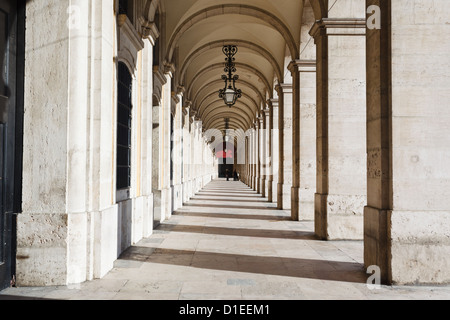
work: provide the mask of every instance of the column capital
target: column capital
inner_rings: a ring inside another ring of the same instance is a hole
[[[176,69],[174,64],[166,61],[164,63],[164,72],[165,74],[171,76],[169,77],[173,77],[174,74]]]
[[[317,42],[318,37],[332,35],[336,36],[349,35],[359,35],[364,36],[366,33],[366,27],[367,23],[365,18],[323,18],[323,19],[316,21],[309,33]]]
[[[189,115],[189,108],[186,108],[184,105],[182,109],[183,116],[185,116],[185,117]]]
[[[270,116],[270,113],[271,109],[269,108],[267,108],[263,110],[264,113],[266,117]]]
[[[185,99],[184,104],[183,108],[188,110],[191,109],[192,105],[192,102],[188,100],[186,100]]]
[[[279,106],[279,100],[277,99],[271,99],[269,100],[272,107],[273,108],[278,108]]]
[[[151,22],[146,19],[141,17],[140,23],[141,27],[141,35],[143,39],[148,39],[153,47],[154,46],[155,46],[157,40],[160,36],[160,33],[155,22]]]
[[[280,84],[281,91],[278,93],[279,95],[291,93],[293,92],[293,85],[291,84],[286,84],[282,83],[284,84]]]
[[[175,102],[175,104],[178,104],[181,100],[177,93],[173,91],[172,90],[171,95],[173,102]]]
[[[317,64],[316,60],[294,60],[293,62],[292,60],[288,66],[288,70],[292,71],[291,72],[291,73],[298,72],[302,73],[303,72],[316,72],[316,64]]]
[[[177,89],[177,95],[184,96],[184,94],[186,90],[184,86],[178,86]]]
[[[191,107],[189,110],[190,123],[192,124],[197,121],[197,111],[192,109]]]

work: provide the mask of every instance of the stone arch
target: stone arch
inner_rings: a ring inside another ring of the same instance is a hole
[[[286,46],[285,56],[284,59],[284,63],[283,72],[284,70],[283,81],[281,81],[285,84],[292,84],[292,77],[291,72],[290,72],[288,67],[292,60],[290,58],[289,54],[289,50]]]
[[[163,1],[159,0],[148,0],[145,5],[144,8],[144,17],[149,21],[154,21],[154,20],[156,13],[159,9],[161,13],[165,12],[164,8],[164,4]]]
[[[153,88],[153,105],[155,106],[155,101],[157,101],[157,103],[156,105],[159,105],[162,98],[162,87],[159,85],[154,85]]]
[[[318,20],[322,19],[327,17],[328,9],[328,0],[305,0],[310,2],[311,6],[313,9],[315,19]]]
[[[121,50],[117,59],[118,63],[122,63],[126,65],[129,71],[133,78],[134,80],[135,76],[135,71],[136,69],[135,60],[130,50],[126,49],[127,50]]]
[[[171,37],[169,43],[166,59],[168,62],[172,62],[174,51],[179,40],[183,35],[184,33],[194,25],[205,19],[220,15],[233,14],[237,14],[254,17],[270,24],[273,28],[279,32],[286,42],[293,60],[299,58],[299,51],[295,41],[289,29],[278,17],[271,13],[260,8],[247,5],[233,4],[227,4],[225,5],[219,5],[206,8],[192,15],[183,21],[177,28]]]
[[[301,23],[300,38],[300,60],[316,60],[316,52],[314,39],[309,33],[314,24],[316,20],[314,13],[314,8],[306,4],[310,4],[310,0],[304,0],[304,4],[301,17],[302,21]]]
[[[219,41],[212,42],[198,48],[189,55],[184,62],[180,72],[180,81],[184,81],[184,77],[187,70],[187,66],[194,60],[203,53],[211,49],[218,48],[231,43],[239,47],[243,47],[251,50],[258,53],[262,56],[271,64],[278,79],[282,79],[282,73],[280,68],[276,60],[271,53],[264,48],[252,42],[244,40],[217,40]]]
[[[230,117],[229,128],[231,130],[236,130],[240,128],[244,128],[249,124],[242,119],[240,119],[236,118],[234,113],[231,112],[222,114],[226,117]],[[223,122],[224,117],[221,117],[218,115],[215,116],[208,120],[207,126],[210,128],[221,130],[225,129]]]
[[[249,125],[243,121],[236,118],[231,117],[230,120],[230,129],[232,130],[236,130],[245,128],[245,127]],[[215,117],[211,119],[209,124],[208,122],[208,126],[211,128],[215,128],[219,130],[224,129],[223,122],[223,117]],[[233,114],[229,113],[224,115],[228,116],[230,116]]]
[[[203,113],[202,110],[203,112],[205,108],[202,108],[206,100],[212,97],[214,97],[217,99],[214,101],[219,101],[223,103],[223,100],[219,99],[216,92],[212,92],[203,99],[198,105],[198,106],[197,110],[200,117],[202,117]],[[255,108],[249,108],[252,110],[258,110],[259,108],[257,102],[249,95],[244,92],[243,92],[242,96],[246,98],[251,101]]]
[[[195,104],[200,94],[203,90],[208,89],[213,86],[220,84],[223,85],[223,80],[219,79],[212,82],[210,82],[204,86],[197,90],[197,92],[193,100],[192,99],[193,104]],[[252,84],[249,82],[239,79],[239,83],[243,84],[257,94],[261,100],[261,101],[265,101],[264,97],[260,91]]]
[[[269,82],[261,72],[253,67],[249,65],[241,63],[236,63],[236,67],[250,72],[254,74],[260,78],[264,83],[265,87],[268,92],[272,92],[271,87]],[[217,63],[219,64],[214,64],[207,67],[203,69],[196,74],[191,81],[190,85],[187,90],[187,95],[188,99],[191,95],[191,93],[193,86],[193,85],[201,76],[207,72],[212,71],[218,69],[223,69],[223,63]]]
[[[204,111],[202,114],[201,118],[205,120],[208,119],[211,114],[215,112],[215,113],[219,113],[218,108],[222,108],[223,106],[223,102],[219,100],[215,100],[217,101],[212,102],[206,106],[205,105]],[[245,115],[248,121],[252,122],[253,113],[254,109],[252,107],[245,103],[241,102],[240,105],[244,105],[245,109],[236,109],[234,110],[239,110],[242,115]],[[221,103],[221,106],[217,108],[217,107],[213,108],[215,109],[211,111],[206,111],[207,109],[217,103]],[[233,108],[239,108],[237,106]],[[226,110],[228,109],[223,109]]]
[[[202,110],[201,118],[204,119],[209,116],[212,112],[217,112],[217,109],[222,107],[224,106],[223,101],[222,101],[218,99],[212,102],[211,102],[203,107]],[[247,104],[242,101],[238,103],[246,108],[244,109],[238,109],[236,110],[240,110],[241,113],[246,114],[250,122],[253,116],[254,108]],[[215,108],[213,111],[209,111],[208,109],[213,106],[215,106]],[[237,106],[233,108],[239,108],[239,106]],[[221,105],[217,107],[217,104]]]
[[[223,119],[227,117],[230,118],[230,125],[237,125],[236,126],[237,128],[242,127],[242,129],[249,126],[249,121],[240,120],[235,116],[239,113],[231,110],[227,111],[229,112],[226,112],[214,115],[209,118],[205,120],[204,124],[205,128],[210,128],[208,129],[215,128],[216,125],[218,130],[219,128],[219,124],[222,125]],[[224,110],[229,107],[223,107]],[[230,126],[230,129],[233,129],[232,126]]]

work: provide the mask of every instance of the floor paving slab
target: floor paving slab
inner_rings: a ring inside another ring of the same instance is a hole
[[[370,290],[366,283],[369,276],[364,270],[362,241],[320,241],[314,236],[314,221],[291,221],[289,211],[276,210],[276,205],[241,183],[216,180],[209,184],[190,201],[174,213],[171,219],[162,223],[149,238],[144,239],[124,252],[115,263],[113,269],[103,278],[77,285],[39,288],[10,288],[0,292],[0,300],[47,299],[80,300],[362,300],[417,300],[428,299],[450,300],[450,286],[430,287],[398,286],[382,286],[378,289]]]

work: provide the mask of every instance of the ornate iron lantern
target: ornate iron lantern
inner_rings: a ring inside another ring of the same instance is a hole
[[[236,82],[240,76],[232,74],[236,72],[235,61],[235,56],[238,51],[237,46],[233,45],[225,45],[222,50],[226,57],[226,61],[224,70],[227,74],[222,76],[222,78],[225,82],[225,88],[219,91],[219,97],[224,100],[225,104],[230,108],[235,105],[238,99],[242,97],[242,91],[236,88]]]

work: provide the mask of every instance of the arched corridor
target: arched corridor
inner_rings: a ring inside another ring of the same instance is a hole
[[[143,267],[153,282],[152,274],[165,278],[186,273],[186,280],[176,284],[178,299],[188,298],[191,275],[204,275],[238,293],[236,298],[248,298],[267,280],[278,289],[288,282],[294,296],[311,298],[302,283],[340,287],[364,298],[376,297],[365,289],[368,278],[386,285],[450,285],[450,119],[450,7],[445,0],[414,0],[412,5],[390,0],[122,0],[106,1],[64,0],[0,0],[0,133],[0,289],[76,285],[88,289],[90,280],[101,285],[117,275],[125,280]],[[267,296],[286,297],[268,289]],[[114,291],[119,298],[122,287]]]
[[[106,300],[257,300],[307,300],[349,299],[353,300],[378,299],[450,299],[450,288],[404,287],[386,287],[376,290],[370,290],[366,283],[368,277],[364,270],[362,241],[319,241],[313,232],[313,221],[293,222],[288,211],[277,210],[275,205],[267,203],[265,198],[240,182],[228,182],[223,178],[212,182],[199,192],[182,208],[176,211],[170,220],[163,222],[152,235],[126,250],[115,263],[113,270],[100,280],[64,287],[7,289],[0,296],[0,300],[10,295],[14,298]]]

